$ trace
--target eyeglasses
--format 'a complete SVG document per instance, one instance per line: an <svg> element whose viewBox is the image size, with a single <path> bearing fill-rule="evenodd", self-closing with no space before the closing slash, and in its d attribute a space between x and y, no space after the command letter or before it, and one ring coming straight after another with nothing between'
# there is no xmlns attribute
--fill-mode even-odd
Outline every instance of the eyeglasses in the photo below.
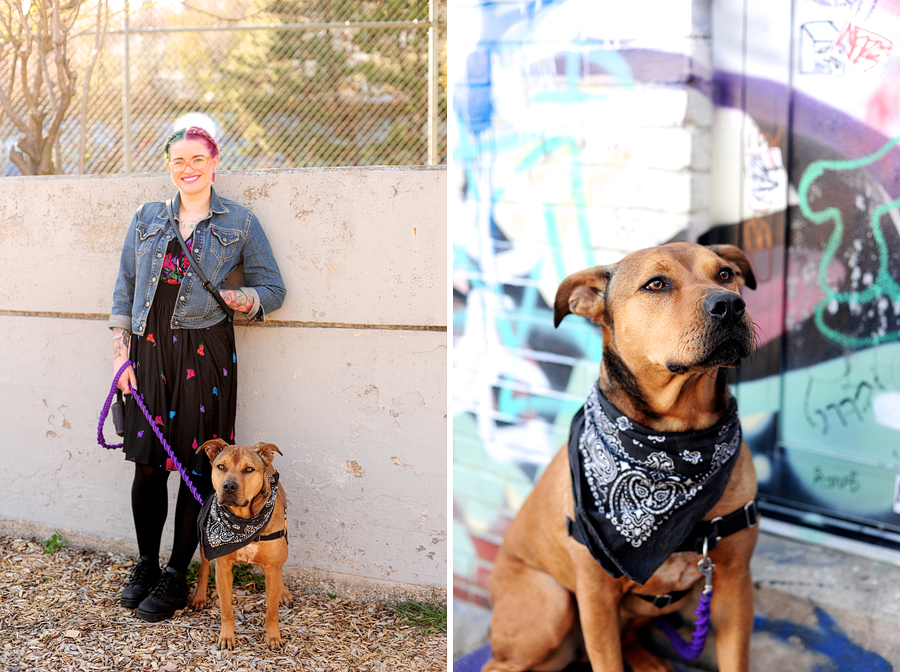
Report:
<svg viewBox="0 0 900 672"><path fill-rule="evenodd" d="M188 165L194 170L201 171L207 166L210 158L209 156L194 156L187 162L182 159L175 159L166 163L166 165L170 172L177 174L183 172Z"/></svg>

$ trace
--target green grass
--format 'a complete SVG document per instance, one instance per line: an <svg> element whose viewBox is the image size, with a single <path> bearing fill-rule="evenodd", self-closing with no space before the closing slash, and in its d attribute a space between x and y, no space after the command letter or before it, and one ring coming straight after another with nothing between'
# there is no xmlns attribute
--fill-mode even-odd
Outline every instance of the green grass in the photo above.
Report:
<svg viewBox="0 0 900 672"><path fill-rule="evenodd" d="M233 567L233 586L238 587L251 588L257 590L264 588L265 582L265 578L263 574L254 573L254 564L236 563ZM199 561L194 561L189 565L186 576L187 581L190 586L196 585L198 577L200 565ZM215 588L215 564L213 561L210 565L210 572L207 584L209 588Z"/></svg>
<svg viewBox="0 0 900 672"><path fill-rule="evenodd" d="M44 549L43 554L51 554L66 546L66 543L62 535L55 531L49 538L40 542Z"/></svg>
<svg viewBox="0 0 900 672"><path fill-rule="evenodd" d="M422 604L414 601L403 601L390 609L413 625L425 635L440 632L447 632L447 605L438 605L436 599L433 603Z"/></svg>

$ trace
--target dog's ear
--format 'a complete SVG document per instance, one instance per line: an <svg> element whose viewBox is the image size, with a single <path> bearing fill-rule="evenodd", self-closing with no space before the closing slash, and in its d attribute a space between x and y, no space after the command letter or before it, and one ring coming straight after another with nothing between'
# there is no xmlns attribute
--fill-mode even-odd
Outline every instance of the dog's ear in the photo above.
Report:
<svg viewBox="0 0 900 672"><path fill-rule="evenodd" d="M558 327L565 316L571 313L599 322L604 315L605 303L605 293L610 279L617 265L596 267L577 272L564 279L557 291L554 304L554 326Z"/></svg>
<svg viewBox="0 0 900 672"><path fill-rule="evenodd" d="M748 256L741 249L733 245L726 244L707 245L708 248L727 261L737 267L737 274L739 282L745 285L752 290L756 290L757 284Z"/></svg>
<svg viewBox="0 0 900 672"><path fill-rule="evenodd" d="M194 452L205 451L211 463L213 462L215 458L223 449L229 445L226 441L220 438L216 438L205 442Z"/></svg>
<svg viewBox="0 0 900 672"><path fill-rule="evenodd" d="M258 442L252 449L259 454L267 467L270 466L274 459L274 453L282 454L278 447L273 444L262 442Z"/></svg>

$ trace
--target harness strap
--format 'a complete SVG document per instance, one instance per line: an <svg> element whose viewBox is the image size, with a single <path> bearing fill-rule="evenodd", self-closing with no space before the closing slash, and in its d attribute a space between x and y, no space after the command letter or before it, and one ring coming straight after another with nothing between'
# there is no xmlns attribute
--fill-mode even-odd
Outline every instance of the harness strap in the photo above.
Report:
<svg viewBox="0 0 900 672"><path fill-rule="evenodd" d="M721 539L744 529L751 528L757 524L759 517L759 513L756 500L751 500L744 506L725 516L718 517L710 521L702 521L696 525L692 531L676 550L682 552L686 551L702 554L705 540L710 551L716 548L717 542Z"/></svg>
<svg viewBox="0 0 900 672"><path fill-rule="evenodd" d="M718 517L710 521L700 521L675 552L695 552L699 554L703 554L703 541L707 540L709 550L714 549L720 539L729 536L742 530L754 527L760 519L756 500L752 500L744 506L725 516ZM664 608L686 596L691 589L656 596L631 593L659 608Z"/></svg>
<svg viewBox="0 0 900 672"><path fill-rule="evenodd" d="M275 540L282 537L287 537L286 530L282 529L280 531L266 535L257 535L255 539L251 543L262 541L266 541Z"/></svg>
<svg viewBox="0 0 900 672"><path fill-rule="evenodd" d="M660 595L653 596L636 593L631 593L634 595L650 603L655 607L662 609L667 607L674 603L679 601L690 593L692 589L677 591Z"/></svg>

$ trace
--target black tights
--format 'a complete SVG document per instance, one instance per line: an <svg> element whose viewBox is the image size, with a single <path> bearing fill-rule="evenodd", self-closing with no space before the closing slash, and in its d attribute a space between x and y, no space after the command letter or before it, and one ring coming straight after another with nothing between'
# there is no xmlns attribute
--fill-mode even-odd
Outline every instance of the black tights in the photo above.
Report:
<svg viewBox="0 0 900 672"><path fill-rule="evenodd" d="M166 523L168 499L167 481L169 473L165 468L135 463L135 474L131 494L133 515L140 556L158 564L163 528ZM177 572L186 572L198 544L197 520L201 507L185 483L181 480L176 502L173 546L168 566ZM193 475L193 482L201 496L206 497L212 490L209 474L203 476Z"/></svg>

